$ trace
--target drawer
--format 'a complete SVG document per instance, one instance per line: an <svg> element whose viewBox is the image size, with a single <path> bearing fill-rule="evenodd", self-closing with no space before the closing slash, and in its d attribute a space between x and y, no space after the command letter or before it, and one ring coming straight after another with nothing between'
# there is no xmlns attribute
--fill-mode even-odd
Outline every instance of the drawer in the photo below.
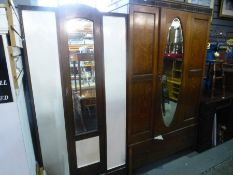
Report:
<svg viewBox="0 0 233 175"><path fill-rule="evenodd" d="M129 146L129 156L130 164L132 169L137 169L145 165L167 157L177 152L185 149L195 145L196 144L197 130L197 125L195 124L175 131L174 132L163 135L164 140L158 140L150 139L140 143L133 145Z"/></svg>

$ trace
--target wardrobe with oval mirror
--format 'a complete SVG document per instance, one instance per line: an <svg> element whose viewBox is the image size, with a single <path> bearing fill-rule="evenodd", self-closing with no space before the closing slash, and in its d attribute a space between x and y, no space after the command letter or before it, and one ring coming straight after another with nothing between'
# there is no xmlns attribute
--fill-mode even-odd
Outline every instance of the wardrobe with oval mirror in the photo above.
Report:
<svg viewBox="0 0 233 175"><path fill-rule="evenodd" d="M129 43L128 78L128 130L127 135L128 141L127 145L130 165L130 173L142 166L151 162L165 158L185 149L191 149L196 143L198 110L203 68L205 61L205 55L206 45L208 38L208 30L210 22L210 14L208 10L204 9L203 13L197 13L194 7L190 5L187 9L183 9L168 2L157 2L160 7L134 4L129 5L130 18L129 23ZM165 5L171 8L162 7Z"/></svg>

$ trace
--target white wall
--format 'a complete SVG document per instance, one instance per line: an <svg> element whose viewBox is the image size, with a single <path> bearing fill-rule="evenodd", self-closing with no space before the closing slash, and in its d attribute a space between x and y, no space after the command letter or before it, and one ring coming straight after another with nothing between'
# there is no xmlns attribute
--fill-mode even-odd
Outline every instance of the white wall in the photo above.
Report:
<svg viewBox="0 0 233 175"><path fill-rule="evenodd" d="M128 3L129 5L129 0L124 0L118 1L120 0L115 0L110 2L109 1L108 10L109 12L113 12L118 13L128 14L129 12L129 7Z"/></svg>
<svg viewBox="0 0 233 175"><path fill-rule="evenodd" d="M103 19L104 50L105 78L106 107L107 137L107 168L111 169L125 164L126 154L126 25L125 18L123 17L104 16Z"/></svg>
<svg viewBox="0 0 233 175"><path fill-rule="evenodd" d="M26 109L23 103L24 98L21 90L21 94L16 100L16 97L14 91L12 76L10 67L9 58L7 47L7 40L5 35L3 35L3 39L9 75L14 102L4 104L0 104L0 175L36 175L35 165L35 161L33 149L31 139L29 127L27 121ZM18 107L16 101L18 99L22 103L21 114L18 113Z"/></svg>
<svg viewBox="0 0 233 175"><path fill-rule="evenodd" d="M12 103L0 104L0 141L1 139L0 146L0 174L3 175L30 175L28 166L27 161L24 142L23 140L22 133L20 125L20 120L18 114L17 104L14 102Z"/></svg>
<svg viewBox="0 0 233 175"><path fill-rule="evenodd" d="M16 6L19 5L31 5L31 0L13 0L13 1Z"/></svg>
<svg viewBox="0 0 233 175"><path fill-rule="evenodd" d="M13 1L16 6L19 5L32 5L32 3L33 1L37 1L38 0L13 0ZM5 3L6 0L0 0L0 4L3 3Z"/></svg>
<svg viewBox="0 0 233 175"><path fill-rule="evenodd" d="M30 175L36 174L36 163L33 146L32 140L29 123L27 110L26 107L25 96L23 88L23 86L22 84L18 92L17 101L18 114L20 119L20 123L22 132L22 134L24 141L26 155L28 164L29 172Z"/></svg>
<svg viewBox="0 0 233 175"><path fill-rule="evenodd" d="M49 175L68 175L69 171L68 166L68 158L66 140L64 116L63 103L62 96L59 61L57 37L56 20L55 13L51 11L34 11L24 10L22 13L25 36L31 79L35 108L42 153L44 166Z"/></svg>
<svg viewBox="0 0 233 175"><path fill-rule="evenodd" d="M0 8L0 33L7 33L8 31L8 26L6 13L6 9L4 8Z"/></svg>

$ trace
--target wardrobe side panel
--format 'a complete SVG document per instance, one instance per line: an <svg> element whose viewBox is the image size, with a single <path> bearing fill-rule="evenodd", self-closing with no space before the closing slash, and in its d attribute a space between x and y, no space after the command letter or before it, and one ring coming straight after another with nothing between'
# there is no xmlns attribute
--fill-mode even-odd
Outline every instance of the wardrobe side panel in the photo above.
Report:
<svg viewBox="0 0 233 175"><path fill-rule="evenodd" d="M66 139L63 104L61 85L60 70L58 50L56 19L55 12L45 11L37 11L23 10L22 14L28 58L29 67L33 94L35 107L36 117L38 126L40 142L42 151L43 163L48 174L65 175L69 174L67 148L66 143Z"/></svg>

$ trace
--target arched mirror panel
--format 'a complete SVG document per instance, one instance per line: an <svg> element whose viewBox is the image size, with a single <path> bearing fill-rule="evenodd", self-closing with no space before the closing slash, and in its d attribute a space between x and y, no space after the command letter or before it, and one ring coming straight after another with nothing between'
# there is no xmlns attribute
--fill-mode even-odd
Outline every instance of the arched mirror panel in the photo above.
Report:
<svg viewBox="0 0 233 175"><path fill-rule="evenodd" d="M70 72L70 76L72 92L73 108L74 115L75 129L76 135L78 135L97 130L96 102L95 66L94 51L94 43L93 26L93 22L89 20L82 18L76 18L66 21L66 29L68 41L69 54Z"/></svg>

